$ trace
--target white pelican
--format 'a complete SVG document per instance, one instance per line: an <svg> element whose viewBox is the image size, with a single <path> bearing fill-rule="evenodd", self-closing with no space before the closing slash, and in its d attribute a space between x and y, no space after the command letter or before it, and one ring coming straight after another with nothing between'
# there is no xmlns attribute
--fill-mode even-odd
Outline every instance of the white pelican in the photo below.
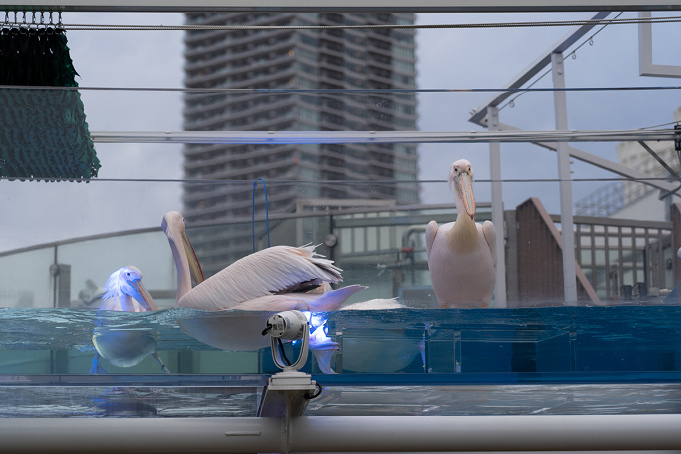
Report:
<svg viewBox="0 0 681 454"><path fill-rule="evenodd" d="M351 295L366 288L358 284L322 293L305 292L325 282L337 283L341 281L340 269L333 265L332 261L323 258L314 252L314 246L297 247L275 246L256 252L241 259L191 289L191 274L196 275L199 269L198 262L185 233L184 220L179 212L166 212L161 225L168 239L177 271L177 285L176 306L212 311L235 309L258 311L278 311L290 310L313 311L335 311Z"/></svg>
<svg viewBox="0 0 681 454"><path fill-rule="evenodd" d="M104 358L112 364L119 367L130 367L137 364L150 354L159 364L164 373L170 373L156 352L157 341L155 333L149 329L130 329L102 326L95 329L93 336L93 342L96 352L91 368L90 373L106 373L100 363L100 357ZM111 310L127 312L142 312L159 310L157 306L141 281L142 277L141 271L132 265L122 268L111 274L104 287L105 292L102 296L103 302L99 310Z"/></svg>
<svg viewBox="0 0 681 454"><path fill-rule="evenodd" d="M104 287L104 293L101 297L103 302L99 310L112 310L128 312L141 312L158 310L157 306L149 294L141 283L142 275L141 271L133 266L128 266L119 269L110 275Z"/></svg>
<svg viewBox="0 0 681 454"><path fill-rule="evenodd" d="M488 307L494 291L496 262L496 233L494 225L489 221L485 221L483 225L474 222L476 206L472 189L473 173L470 162L464 159L460 159L451 165L449 173L449 184L454 186L454 198L457 211L456 221L445 224L439 227L434 220L429 223L426 230L426 246L431 279L436 296L442 308L475 307Z"/></svg>

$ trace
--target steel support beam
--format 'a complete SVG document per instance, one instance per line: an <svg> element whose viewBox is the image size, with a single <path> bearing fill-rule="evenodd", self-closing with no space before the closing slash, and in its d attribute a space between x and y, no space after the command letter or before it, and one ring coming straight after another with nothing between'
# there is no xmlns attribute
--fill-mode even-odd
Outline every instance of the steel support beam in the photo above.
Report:
<svg viewBox="0 0 681 454"><path fill-rule="evenodd" d="M576 148L568 144L568 148L570 156L581 161L614 173L623 177L643 183L667 193L675 191L678 187L675 183L658 179L637 169L633 169L617 162L611 161L593 154ZM558 147L558 142L538 141L533 141L534 144L552 151L556 151ZM500 123L499 128L503 131L522 131L518 128L507 124Z"/></svg>
<svg viewBox="0 0 681 454"><path fill-rule="evenodd" d="M517 129L499 131L444 132L414 131L186 131L140 132L90 131L91 138L96 143L149 143L214 144L258 144L337 143L489 143L493 141L523 143L548 142L601 142L652 141L673 141L676 137L675 129L643 130L638 129L628 130L581 131L577 130L565 131L524 131Z"/></svg>
<svg viewBox="0 0 681 454"><path fill-rule="evenodd" d="M562 250L563 259L564 305L577 305L577 291L573 213L572 188L570 162L570 157L566 142L559 142L557 150L558 171L560 194ZM557 130L568 130L566 92L558 90L554 92L555 125ZM565 79L563 59L562 53L555 53L551 55L553 87L559 89L565 89Z"/></svg>
<svg viewBox="0 0 681 454"><path fill-rule="evenodd" d="M494 299L495 299L495 307L507 307L506 288L505 245L504 241L505 235L505 231L503 209L503 199L500 154L500 142L495 141L489 143L490 169L490 174L492 190L492 221L496 229L497 234L497 238L495 246L496 252L496 279ZM497 131L499 127L499 121L498 110L495 106L488 109L488 122L490 131Z"/></svg>
<svg viewBox="0 0 681 454"><path fill-rule="evenodd" d="M594 25L584 25L575 28L564 36L542 54L533 62L507 84L504 88L511 89L518 89L522 87L551 63L551 56L555 53L563 53L580 39L594 27ZM506 99L511 96L515 92L504 92L491 98L485 103L474 110L469 120L471 122L486 127L487 111L488 107L497 107ZM587 18L592 20L603 19L610 14L606 12L599 12ZM604 11L608 8L596 10L599 11Z"/></svg>
<svg viewBox="0 0 681 454"><path fill-rule="evenodd" d="M653 63L652 24L643 22L638 25L638 43L639 65L639 76L658 77L681 78L681 66L663 65ZM652 13L648 12L639 12L639 18L650 18Z"/></svg>
<svg viewBox="0 0 681 454"><path fill-rule="evenodd" d="M378 11L488 13L503 12L549 12L634 11L660 11L681 10L681 0L533 0L424 0L416 3L411 0L343 0L332 2L321 0L261 0L257 1L243 0L199 0L188 2L179 0L93 0L1 0L0 9L15 11L81 11L104 12L185 12L208 11L265 11L280 12L303 11Z"/></svg>
<svg viewBox="0 0 681 454"><path fill-rule="evenodd" d="M490 452L531 451L678 450L681 445L681 414L648 415L543 415L491 416L326 416L292 418L289 441L292 452ZM26 453L153 453L205 453L284 452L280 418L229 417L217 418L3 418L0 439L3 454Z"/></svg>

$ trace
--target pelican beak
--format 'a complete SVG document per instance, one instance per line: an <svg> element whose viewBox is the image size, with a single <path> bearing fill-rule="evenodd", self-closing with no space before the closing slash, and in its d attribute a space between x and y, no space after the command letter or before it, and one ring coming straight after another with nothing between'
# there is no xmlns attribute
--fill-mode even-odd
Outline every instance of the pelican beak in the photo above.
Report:
<svg viewBox="0 0 681 454"><path fill-rule="evenodd" d="M131 287L132 286L136 293L134 297L139 303L146 307L148 311L158 311L159 309L153 299L140 280L139 279L130 282Z"/></svg>
<svg viewBox="0 0 681 454"><path fill-rule="evenodd" d="M472 188L472 178L468 172L462 172L454 178L455 185L463 200L466 213L473 219L476 211L476 205Z"/></svg>
<svg viewBox="0 0 681 454"><path fill-rule="evenodd" d="M184 232L182 232L182 241L185 253L188 260L190 271L191 276L197 285L204 281L205 279L197 257L193 248L189 240Z"/></svg>

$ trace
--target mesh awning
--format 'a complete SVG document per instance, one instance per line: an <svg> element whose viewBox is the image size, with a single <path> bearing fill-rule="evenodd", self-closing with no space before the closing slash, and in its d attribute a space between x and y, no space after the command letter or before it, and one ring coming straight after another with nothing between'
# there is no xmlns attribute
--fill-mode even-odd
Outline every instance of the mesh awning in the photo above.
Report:
<svg viewBox="0 0 681 454"><path fill-rule="evenodd" d="M83 104L77 90L69 89L65 90L27 87L78 87L75 80L76 72L69 53L66 36L62 28L55 27L21 26L4 26L0 35L0 85L5 86L0 89L0 177L52 181L66 179L88 179L96 176L100 166L89 131Z"/></svg>

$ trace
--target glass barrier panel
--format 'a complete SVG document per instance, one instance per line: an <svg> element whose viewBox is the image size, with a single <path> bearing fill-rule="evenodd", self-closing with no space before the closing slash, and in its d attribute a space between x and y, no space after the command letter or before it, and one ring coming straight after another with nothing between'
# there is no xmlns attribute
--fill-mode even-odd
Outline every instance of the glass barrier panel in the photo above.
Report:
<svg viewBox="0 0 681 454"><path fill-rule="evenodd" d="M151 294L159 308L173 307L175 303L175 272L167 240L160 228L149 232L117 235L106 238L99 238L61 245L58 249L59 265L71 267L71 285L73 293L69 306L61 305L63 307L98 309L102 302L103 287L112 272L123 267L132 265L141 271L144 285Z"/></svg>
<svg viewBox="0 0 681 454"><path fill-rule="evenodd" d="M24 251L13 254L0 254L0 272L2 279L0 286L0 307L9 308L58 307L55 300L57 270L53 268L56 246L38 248Z"/></svg>

